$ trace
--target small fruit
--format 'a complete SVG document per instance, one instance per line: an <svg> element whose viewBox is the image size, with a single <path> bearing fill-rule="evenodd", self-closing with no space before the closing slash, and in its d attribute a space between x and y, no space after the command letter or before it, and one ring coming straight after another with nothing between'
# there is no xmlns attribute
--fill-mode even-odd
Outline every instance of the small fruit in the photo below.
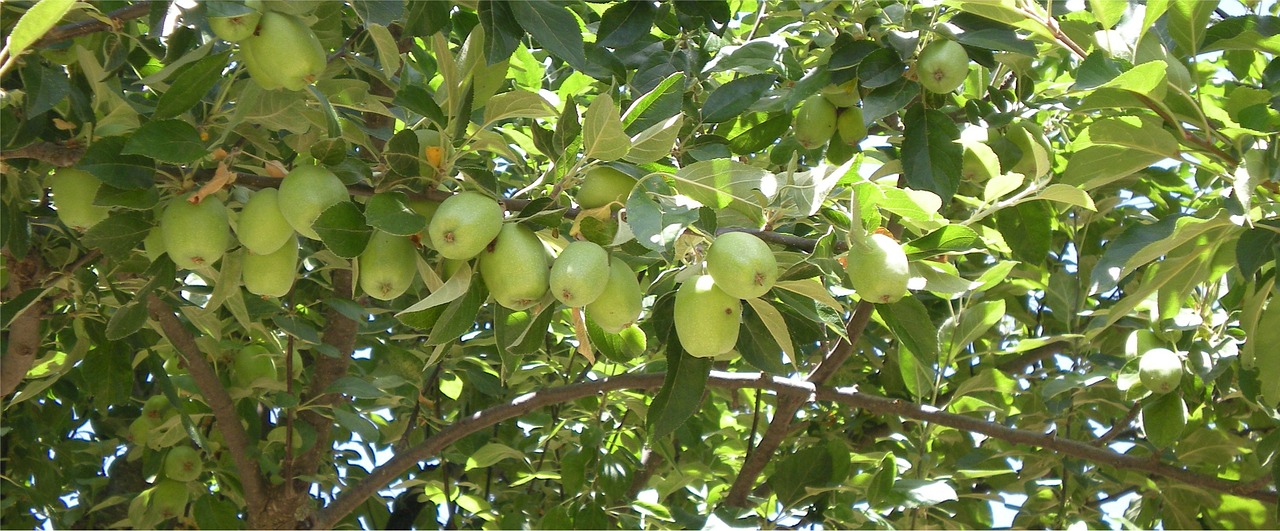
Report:
<svg viewBox="0 0 1280 531"><path fill-rule="evenodd" d="M245 288L253 294L268 297L282 297L290 291L297 275L299 252L299 246L297 240L291 237L289 241L270 254L248 254L244 256L242 264L242 278Z"/></svg>
<svg viewBox="0 0 1280 531"><path fill-rule="evenodd" d="M164 246L171 259L181 268L192 269L210 266L222 257L232 238L226 208L222 201L210 195L197 204L192 204L184 197L175 197L166 208L159 221Z"/></svg>
<svg viewBox="0 0 1280 531"><path fill-rule="evenodd" d="M141 411L142 416L158 422L164 419L166 411L169 409L170 405L168 398L164 395L153 395L145 401Z"/></svg>
<svg viewBox="0 0 1280 531"><path fill-rule="evenodd" d="M272 188L264 188L254 193L241 209L236 228L237 235L241 244L251 252L260 255L270 254L280 249L294 235L294 230L281 211L279 203L279 190Z"/></svg>
<svg viewBox="0 0 1280 531"><path fill-rule="evenodd" d="M273 356L265 346L254 344L240 349L235 355L232 361L231 371L233 386L241 388L253 388L257 382L261 386L260 380L267 379L272 382L276 382L278 376Z"/></svg>
<svg viewBox="0 0 1280 531"><path fill-rule="evenodd" d="M266 90L284 88L288 90L300 90L316 80L326 67L325 50L313 31L299 17L277 12L267 12L262 14L255 34L240 42L241 56L253 81Z"/></svg>
<svg viewBox="0 0 1280 531"><path fill-rule="evenodd" d="M441 203L431 221L428 231L432 245L444 258L456 260L468 260L480 254L499 234L503 229L503 209L496 201L482 194L474 192L461 192L446 199Z"/></svg>
<svg viewBox="0 0 1280 531"><path fill-rule="evenodd" d="M840 85L830 84L823 88L820 92L829 102L838 108L849 108L857 105L860 100L860 95L857 88L857 80L855 79Z"/></svg>
<svg viewBox="0 0 1280 531"><path fill-rule="evenodd" d="M481 253L479 267L482 278L496 302L506 308L519 311L530 308L539 302L549 289L549 264L545 247L533 231L519 224L512 223L503 225L500 232L492 244Z"/></svg>
<svg viewBox="0 0 1280 531"><path fill-rule="evenodd" d="M905 296L910 275L907 257L899 244L889 236L878 233L873 233L868 237L851 241L846 266L847 272L854 289L862 299L874 303L893 303Z"/></svg>
<svg viewBox="0 0 1280 531"><path fill-rule="evenodd" d="M622 340L622 346L623 354L629 358L633 358L642 354L647 350L647 337L643 331L637 326L633 324L619 331L618 333Z"/></svg>
<svg viewBox="0 0 1280 531"><path fill-rule="evenodd" d="M619 333L631 326L640 315L642 309L643 291L634 273L626 263L619 259L612 259L610 263L609 276L603 292L585 308L586 316L608 333Z"/></svg>
<svg viewBox="0 0 1280 531"><path fill-rule="evenodd" d="M776 259L767 244L754 235L743 232L728 232L717 237L707 252L706 259L707 271L721 290L728 294L741 299L758 298L773 287L778 275Z"/></svg>
<svg viewBox="0 0 1280 531"><path fill-rule="evenodd" d="M1157 394L1165 394L1177 388L1180 382L1183 372L1182 359L1174 352L1165 348L1152 348L1144 353L1139 361L1139 376L1144 386Z"/></svg>
<svg viewBox="0 0 1280 531"><path fill-rule="evenodd" d="M189 494L185 482L181 482L171 479L161 479L150 489L150 511L159 516L160 520L165 520L183 515L189 498Z"/></svg>
<svg viewBox="0 0 1280 531"><path fill-rule="evenodd" d="M793 121L794 137L806 149L813 149L826 143L836 131L837 123L837 116L836 107L820 94L809 97L801 104Z"/></svg>
<svg viewBox="0 0 1280 531"><path fill-rule="evenodd" d="M1125 346L1125 353L1127 356L1136 357L1152 349L1159 348L1162 343L1159 337L1151 329L1139 329L1133 331L1127 336Z"/></svg>
<svg viewBox="0 0 1280 531"><path fill-rule="evenodd" d="M964 48L957 42L944 39L940 39L932 42L922 49L917 60L916 67L917 76L921 85L930 92L942 94L952 92L963 83L968 74L969 68L969 58Z"/></svg>
<svg viewBox="0 0 1280 531"><path fill-rule="evenodd" d="M365 249L359 257L359 283L362 290L370 296L380 300L391 300L405 293L416 277L417 259L417 252L408 237L395 235L381 231L375 231Z"/></svg>
<svg viewBox="0 0 1280 531"><path fill-rule="evenodd" d="M677 335L685 351L696 357L715 357L733 350L739 335L742 306L740 299L726 293L717 286L710 275L701 275L686 281L677 291L674 304L674 319Z"/></svg>
<svg viewBox="0 0 1280 531"><path fill-rule="evenodd" d="M567 245L551 266L549 281L550 289L555 298L570 307L581 307L592 302L602 294L610 276L609 254L597 244L587 241L574 241Z"/></svg>
<svg viewBox="0 0 1280 531"><path fill-rule="evenodd" d="M110 209L93 203L102 182L95 176L85 171L67 168L60 168L53 173L49 180L58 219L74 230L86 230L107 218Z"/></svg>
<svg viewBox="0 0 1280 531"><path fill-rule="evenodd" d="M165 477L180 482L188 482L197 479L203 471L203 464L199 454L196 450L188 446L178 446L171 449L165 457L164 464Z"/></svg>
<svg viewBox="0 0 1280 531"><path fill-rule="evenodd" d="M612 203L625 204L632 190L637 183L636 179L617 169L607 166L596 166L587 171L575 197L576 202L582 209L592 209L599 208Z"/></svg>
<svg viewBox="0 0 1280 531"><path fill-rule="evenodd" d="M297 232L311 239L320 240L319 236L312 227L316 219L327 209L340 202L350 200L349 195L341 180L327 169L312 165L302 165L295 168L281 181L277 200L281 214Z"/></svg>
<svg viewBox="0 0 1280 531"><path fill-rule="evenodd" d="M861 107L847 107L840 111L837 118L837 130L841 139L849 145L854 146L858 145L867 135L867 129L863 121L863 115Z"/></svg>
<svg viewBox="0 0 1280 531"><path fill-rule="evenodd" d="M239 42L252 36L257 29L262 13L250 8L247 12L238 15L225 17L210 17L208 20L210 28L216 37L229 42Z"/></svg>

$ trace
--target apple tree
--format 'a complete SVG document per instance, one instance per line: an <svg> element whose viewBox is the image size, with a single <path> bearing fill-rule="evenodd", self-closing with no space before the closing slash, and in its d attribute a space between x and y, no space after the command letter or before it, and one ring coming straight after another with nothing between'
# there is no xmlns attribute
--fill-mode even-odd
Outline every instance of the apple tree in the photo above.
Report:
<svg viewBox="0 0 1280 531"><path fill-rule="evenodd" d="M123 1L17 0L0 4L0 223L3 347L0 363L0 527L375 528L1026 527L1275 528L1280 437L1280 303L1274 297L1280 248L1280 21L1274 1L981 0L806 2L789 0Z"/></svg>

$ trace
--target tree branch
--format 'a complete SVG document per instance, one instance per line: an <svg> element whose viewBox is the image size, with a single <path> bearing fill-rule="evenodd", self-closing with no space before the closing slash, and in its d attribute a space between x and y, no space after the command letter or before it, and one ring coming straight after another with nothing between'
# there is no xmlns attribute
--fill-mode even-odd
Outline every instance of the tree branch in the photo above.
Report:
<svg viewBox="0 0 1280 531"><path fill-rule="evenodd" d="M52 29L33 45L33 47L43 46L85 35L102 31L113 30L126 21L143 17L149 13L154 2L138 2L105 14L112 24L100 20L94 19L58 26Z"/></svg>
<svg viewBox="0 0 1280 531"><path fill-rule="evenodd" d="M1082 442L1057 438L1053 435L1012 428L903 401L861 393L854 388L824 388L811 382L769 376L759 373L737 373L711 371L707 386L729 389L755 388L772 390L780 396L796 397L802 402L817 400L829 401L863 409L869 412L934 423L1021 445L1037 447L1117 468L1143 471L1178 481L1271 503L1280 501L1276 493L1261 490L1267 484L1237 482L1200 474L1143 457L1126 455ZM631 374L554 388L521 395L504 404L497 405L463 418L390 460L340 494L333 503L316 513L312 521L313 528L328 529L344 518L368 498L419 463L437 455L456 441L504 421L546 406L563 403L609 391L660 388L665 377L662 373Z"/></svg>
<svg viewBox="0 0 1280 531"><path fill-rule="evenodd" d="M173 309L154 293L147 296L147 306L150 317L159 323L165 335L180 355L192 378L212 411L217 428L221 431L236 468L251 521L264 508L266 487L258 465L249 452L250 442L230 397L197 344L193 335L182 324L175 315Z"/></svg>
<svg viewBox="0 0 1280 531"><path fill-rule="evenodd" d="M1062 352L1070 345L1070 341L1060 340L1036 347L1025 352L1016 358L998 365L998 369L1004 372L1012 374L1020 374L1024 372L1033 365Z"/></svg>
<svg viewBox="0 0 1280 531"><path fill-rule="evenodd" d="M41 325L49 305L48 299L42 299L34 304L11 322L9 328L8 343L0 370L0 398L7 397L15 391L33 365L41 345Z"/></svg>

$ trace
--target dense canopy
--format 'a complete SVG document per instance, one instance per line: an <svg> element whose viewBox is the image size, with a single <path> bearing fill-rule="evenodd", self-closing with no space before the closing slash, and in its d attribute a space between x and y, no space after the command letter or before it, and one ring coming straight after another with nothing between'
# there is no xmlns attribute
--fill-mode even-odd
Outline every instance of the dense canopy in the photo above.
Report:
<svg viewBox="0 0 1280 531"><path fill-rule="evenodd" d="M1275 528L1280 449L1280 303L1274 298L1280 241L1280 20L1275 2L1180 0L795 1L791 0L127 1L16 0L0 3L0 326L0 528L27 528L981 528L1002 527Z"/></svg>

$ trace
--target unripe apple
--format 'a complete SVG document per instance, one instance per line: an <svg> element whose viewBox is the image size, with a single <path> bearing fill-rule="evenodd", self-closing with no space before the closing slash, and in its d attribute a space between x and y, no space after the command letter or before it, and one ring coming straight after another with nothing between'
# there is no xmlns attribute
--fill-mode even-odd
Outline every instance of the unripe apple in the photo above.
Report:
<svg viewBox="0 0 1280 531"><path fill-rule="evenodd" d="M481 253L479 264L480 273L491 294L499 305L515 311L527 309L538 303L549 290L549 265L546 249L535 233L527 227L514 223L503 224L500 232L492 244Z"/></svg>
<svg viewBox="0 0 1280 531"><path fill-rule="evenodd" d="M728 232L718 236L707 251L706 260L707 271L721 290L728 294L741 299L747 299L759 297L773 287L778 275L777 261L768 245L755 235L743 232Z"/></svg>
<svg viewBox="0 0 1280 531"><path fill-rule="evenodd" d="M858 145L867 135L867 129L863 121L863 113L861 108L855 106L842 109L837 118L837 127L838 135L842 141L852 146Z"/></svg>
<svg viewBox="0 0 1280 531"><path fill-rule="evenodd" d="M610 260L609 276L603 292L593 301L586 306L585 315L608 333L619 333L634 323L642 311L643 291L634 273L625 262L617 258Z"/></svg>
<svg viewBox="0 0 1280 531"><path fill-rule="evenodd" d="M271 90L282 88L289 90L300 90L315 81L326 67L325 51L315 34L300 18L287 14L270 11L262 14L256 33L240 42L242 58L251 78L264 89Z"/></svg>
<svg viewBox="0 0 1280 531"><path fill-rule="evenodd" d="M170 479L161 479L150 489L150 512L158 515L161 520L165 520L183 515L189 498L189 494L185 483Z"/></svg>
<svg viewBox="0 0 1280 531"><path fill-rule="evenodd" d="M874 303L891 303L896 302L906 295L908 282L910 278L908 260L900 244L890 237L879 233L873 233L866 237L851 241L846 263L847 272L854 289L862 299Z"/></svg>
<svg viewBox="0 0 1280 531"><path fill-rule="evenodd" d="M195 449L188 446L178 446L169 450L164 459L164 466L165 476L173 480L181 482L188 482L197 479L203 471L203 463L199 454Z"/></svg>
<svg viewBox="0 0 1280 531"><path fill-rule="evenodd" d="M391 300L405 293L416 277L417 265L417 252L408 237L395 235L378 230L374 232L365 249L359 257L360 276L359 283L362 290L371 297L381 300Z"/></svg>
<svg viewBox="0 0 1280 531"><path fill-rule="evenodd" d="M962 45L954 41L939 38L924 47L919 54L916 65L916 70L919 82L928 91L941 94L950 93L963 84L969 70L969 58Z"/></svg>
<svg viewBox="0 0 1280 531"><path fill-rule="evenodd" d="M102 183L97 177L85 171L68 168L60 168L53 173L48 180L52 191L54 204L58 218L69 227L76 230L86 230L107 218L110 208L94 205L94 200Z"/></svg>
<svg viewBox="0 0 1280 531"><path fill-rule="evenodd" d="M739 299L726 293L718 287L710 275L701 275L687 280L677 291L674 304L674 319L677 335L685 351L696 357L715 357L733 350L739 335L742 304Z"/></svg>
<svg viewBox="0 0 1280 531"><path fill-rule="evenodd" d="M609 166L597 166L588 170L575 196L575 200L582 209L596 209L615 202L624 206L637 181L629 175Z"/></svg>
<svg viewBox="0 0 1280 531"><path fill-rule="evenodd" d="M836 131L837 119L836 107L820 94L809 97L801 104L793 122L794 135L797 141L806 149L813 149L826 143Z"/></svg>
<svg viewBox="0 0 1280 531"><path fill-rule="evenodd" d="M1139 376L1144 386L1157 394L1166 394L1177 388L1180 382L1183 371L1182 361L1178 354L1168 349L1162 348L1153 348L1146 351L1139 360Z"/></svg>
<svg viewBox="0 0 1280 531"><path fill-rule="evenodd" d="M209 17L208 21L210 28L216 37L229 42L239 42L253 36L258 27L262 14L259 10L252 8L247 1L245 6L251 8L247 12L237 15L225 17Z"/></svg>
<svg viewBox="0 0 1280 531"><path fill-rule="evenodd" d="M170 201L160 218L159 225L165 249L170 257L180 268L193 269L212 266L225 252L232 239L226 207L221 200L213 196L208 196L197 204L192 204L184 197L176 197Z"/></svg>
<svg viewBox="0 0 1280 531"><path fill-rule="evenodd" d="M241 388L252 388L257 381L264 379L271 381L277 381L278 375L272 354L265 346L254 344L245 347L237 351L232 361L231 371L233 386Z"/></svg>
<svg viewBox="0 0 1280 531"><path fill-rule="evenodd" d="M587 241L576 241L569 243L552 264L549 279L550 290L555 298L570 307L582 307L592 302L602 294L608 282L610 271L608 252L597 244Z"/></svg>
<svg viewBox="0 0 1280 531"><path fill-rule="evenodd" d="M480 254L498 235L503 228L503 209L495 200L477 192L461 192L446 199L441 203L431 221L428 231L432 245L444 258L456 260L468 260Z"/></svg>
<svg viewBox="0 0 1280 531"><path fill-rule="evenodd" d="M253 294L268 297L283 297L291 290L297 275L299 255L299 246L297 240L291 236L290 240L274 252L267 254L248 254L244 256L242 264L242 277L245 288Z"/></svg>
<svg viewBox="0 0 1280 531"><path fill-rule="evenodd" d="M315 221L325 210L342 201L348 201L350 197L345 186L337 176L323 167L311 165L299 165L287 174L281 182L277 199L280 212L290 225L299 233L311 239L319 240L320 236L311 228Z"/></svg>
<svg viewBox="0 0 1280 531"><path fill-rule="evenodd" d="M237 223L236 231L240 243L252 253L263 255L272 253L278 250L293 237L294 229L282 213L279 204L279 190L272 188L264 188L253 193L241 210Z"/></svg>

